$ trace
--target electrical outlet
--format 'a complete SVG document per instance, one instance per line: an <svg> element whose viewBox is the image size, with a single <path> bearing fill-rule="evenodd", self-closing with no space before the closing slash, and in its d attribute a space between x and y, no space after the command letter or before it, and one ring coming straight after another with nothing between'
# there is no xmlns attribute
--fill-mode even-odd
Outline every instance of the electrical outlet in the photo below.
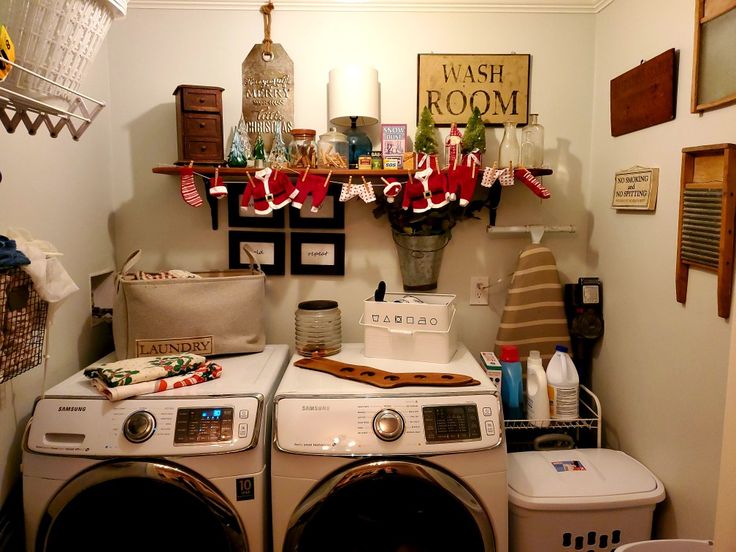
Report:
<svg viewBox="0 0 736 552"><path fill-rule="evenodd" d="M489 305L489 277L485 276L480 276L478 277L471 277L470 284L469 305Z"/></svg>

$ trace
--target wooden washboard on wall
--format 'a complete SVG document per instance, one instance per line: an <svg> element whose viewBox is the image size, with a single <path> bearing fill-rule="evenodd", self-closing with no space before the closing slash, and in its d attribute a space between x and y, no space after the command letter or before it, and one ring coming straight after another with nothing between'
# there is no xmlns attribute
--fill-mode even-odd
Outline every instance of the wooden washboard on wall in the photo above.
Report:
<svg viewBox="0 0 736 552"><path fill-rule="evenodd" d="M682 159L676 277L676 293L677 301L684 304L686 300L689 268L693 267L717 273L718 278L717 293L718 316L728 319L730 312L733 273L736 176L736 144L719 144L684 148L682 152Z"/></svg>

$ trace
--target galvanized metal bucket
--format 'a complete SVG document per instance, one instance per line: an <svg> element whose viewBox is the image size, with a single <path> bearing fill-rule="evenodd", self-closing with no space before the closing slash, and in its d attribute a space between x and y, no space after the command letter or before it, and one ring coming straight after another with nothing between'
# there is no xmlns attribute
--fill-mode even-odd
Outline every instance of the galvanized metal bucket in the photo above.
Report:
<svg viewBox="0 0 736 552"><path fill-rule="evenodd" d="M407 291L424 291L436 289L444 249L451 239L450 231L437 235L420 236L392 231L398 255L403 287Z"/></svg>

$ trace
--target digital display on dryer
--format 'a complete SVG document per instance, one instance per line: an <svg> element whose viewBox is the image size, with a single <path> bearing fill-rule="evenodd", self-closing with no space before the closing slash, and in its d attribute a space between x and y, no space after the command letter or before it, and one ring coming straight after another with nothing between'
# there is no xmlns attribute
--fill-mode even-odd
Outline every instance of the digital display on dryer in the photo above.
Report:
<svg viewBox="0 0 736 552"><path fill-rule="evenodd" d="M212 442L228 441L232 440L233 424L233 408L221 408L181 408L177 410L174 444L198 444Z"/></svg>
<svg viewBox="0 0 736 552"><path fill-rule="evenodd" d="M428 443L436 443L469 440L477 440L481 439L479 419L476 405L450 405L442 406L422 407L425 437Z"/></svg>

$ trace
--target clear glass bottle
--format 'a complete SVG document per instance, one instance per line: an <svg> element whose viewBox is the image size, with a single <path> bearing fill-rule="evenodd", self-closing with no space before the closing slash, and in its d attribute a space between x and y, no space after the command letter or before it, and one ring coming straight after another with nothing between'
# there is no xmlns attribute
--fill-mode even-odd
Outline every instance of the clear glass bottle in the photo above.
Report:
<svg viewBox="0 0 736 552"><path fill-rule="evenodd" d="M291 132L293 139L289 146L289 159L290 167L295 168L317 168L317 146L315 138L316 131L312 129L293 129Z"/></svg>
<svg viewBox="0 0 736 552"><path fill-rule="evenodd" d="M322 357L337 354L341 349L342 338L341 331L341 313L335 300L311 300L299 303L295 315L295 347L296 353L306 357Z"/></svg>
<svg viewBox="0 0 736 552"><path fill-rule="evenodd" d="M543 166L544 158L544 129L542 125L538 123L538 114L530 114L529 124L522 129L521 158L521 164L527 168L539 168Z"/></svg>
<svg viewBox="0 0 736 552"><path fill-rule="evenodd" d="M509 166L509 164L517 167L519 163L520 149L516 133L516 123L511 121L506 121L504 124L504 134L501 142L499 148L498 164L501 169Z"/></svg>

